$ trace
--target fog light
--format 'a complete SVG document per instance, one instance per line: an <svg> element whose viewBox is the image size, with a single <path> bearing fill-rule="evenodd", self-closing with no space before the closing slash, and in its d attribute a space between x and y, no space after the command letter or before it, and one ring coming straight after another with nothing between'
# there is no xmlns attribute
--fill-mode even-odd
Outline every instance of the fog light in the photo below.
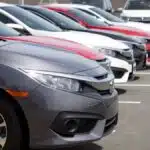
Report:
<svg viewBox="0 0 150 150"><path fill-rule="evenodd" d="M79 124L79 120L77 119L72 119L65 121L65 126L67 129L69 133L74 133L78 130Z"/></svg>

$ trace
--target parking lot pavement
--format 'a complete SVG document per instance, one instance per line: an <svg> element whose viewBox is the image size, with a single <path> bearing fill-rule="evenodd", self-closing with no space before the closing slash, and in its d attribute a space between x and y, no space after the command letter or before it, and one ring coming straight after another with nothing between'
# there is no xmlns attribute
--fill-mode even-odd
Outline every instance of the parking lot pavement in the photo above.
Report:
<svg viewBox="0 0 150 150"><path fill-rule="evenodd" d="M104 138L103 139L92 144L87 144L85 145L72 148L65 148L60 150L84 150L82 149L89 150L150 150L150 119L150 70L147 71L142 71L137 73L137 80L127 83L128 84L116 85L116 87L120 95L119 96L120 110L119 119L119 123L116 129L116 132L109 136ZM147 74L144 73L146 72Z"/></svg>

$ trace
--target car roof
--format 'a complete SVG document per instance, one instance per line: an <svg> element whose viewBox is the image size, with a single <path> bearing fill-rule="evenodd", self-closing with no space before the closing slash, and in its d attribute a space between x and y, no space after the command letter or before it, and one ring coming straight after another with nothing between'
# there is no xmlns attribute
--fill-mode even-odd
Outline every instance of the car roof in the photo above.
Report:
<svg viewBox="0 0 150 150"><path fill-rule="evenodd" d="M69 8L73 7L80 8L92 8L93 6L81 4L49 4L52 6L56 6Z"/></svg>
<svg viewBox="0 0 150 150"><path fill-rule="evenodd" d="M50 4L51 5L47 4L49 5L41 5L41 7L44 7L54 9L58 9L62 11L67 11L71 9L75 9L73 7L65 6L66 5L62 6L63 5Z"/></svg>
<svg viewBox="0 0 150 150"><path fill-rule="evenodd" d="M18 6L26 8L42 8L40 6L36 5L30 5L26 4L22 5L17 4L16 6Z"/></svg>
<svg viewBox="0 0 150 150"><path fill-rule="evenodd" d="M0 7L13 6L15 5L12 4L4 3L0 2Z"/></svg>

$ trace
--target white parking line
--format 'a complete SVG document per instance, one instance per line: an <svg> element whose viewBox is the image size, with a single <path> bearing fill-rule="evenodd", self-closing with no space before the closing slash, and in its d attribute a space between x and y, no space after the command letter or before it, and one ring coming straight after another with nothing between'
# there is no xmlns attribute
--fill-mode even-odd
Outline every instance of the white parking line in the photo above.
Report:
<svg viewBox="0 0 150 150"><path fill-rule="evenodd" d="M150 72L137 72L134 74L139 75L150 75Z"/></svg>
<svg viewBox="0 0 150 150"><path fill-rule="evenodd" d="M150 84L115 84L116 87L150 87Z"/></svg>
<svg viewBox="0 0 150 150"><path fill-rule="evenodd" d="M141 101L119 101L120 104L141 104Z"/></svg>

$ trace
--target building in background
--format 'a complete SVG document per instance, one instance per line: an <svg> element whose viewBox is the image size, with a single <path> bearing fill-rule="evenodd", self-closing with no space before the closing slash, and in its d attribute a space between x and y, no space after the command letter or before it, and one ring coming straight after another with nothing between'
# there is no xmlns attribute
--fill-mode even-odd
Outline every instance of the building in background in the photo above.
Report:
<svg viewBox="0 0 150 150"><path fill-rule="evenodd" d="M0 0L2 2L13 3L17 4L18 3L22 3L20 2L24 1L25 4L34 4L32 5L37 4L39 4L41 0L4 0ZM123 7L126 1L127 0L110 0L112 1L112 5L114 9L121 7ZM61 3L68 3L71 1L69 0L42 0L46 2L46 1L50 1L54 2L57 1Z"/></svg>
<svg viewBox="0 0 150 150"><path fill-rule="evenodd" d="M114 9L116 9L120 7L123 7L126 1L127 0L110 0L112 1L112 5Z"/></svg>

